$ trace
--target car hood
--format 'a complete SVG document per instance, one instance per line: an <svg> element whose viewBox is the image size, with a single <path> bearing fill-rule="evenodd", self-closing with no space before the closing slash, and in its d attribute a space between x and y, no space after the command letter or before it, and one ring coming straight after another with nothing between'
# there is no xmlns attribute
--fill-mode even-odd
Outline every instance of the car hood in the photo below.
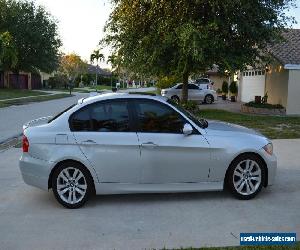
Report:
<svg viewBox="0 0 300 250"><path fill-rule="evenodd" d="M208 127L206 128L207 134L215 134L219 132L225 132L223 131L234 132L245 133L247 134L258 135L262 136L262 134L252 129L247 128L242 126L230 123L223 122L219 121L210 120L209 122L208 120Z"/></svg>

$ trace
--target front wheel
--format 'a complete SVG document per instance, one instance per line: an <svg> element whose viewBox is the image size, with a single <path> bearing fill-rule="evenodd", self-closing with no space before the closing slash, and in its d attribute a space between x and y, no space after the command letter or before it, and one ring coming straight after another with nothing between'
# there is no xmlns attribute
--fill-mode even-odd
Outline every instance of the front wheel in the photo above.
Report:
<svg viewBox="0 0 300 250"><path fill-rule="evenodd" d="M253 198L261 191L263 184L265 176L264 164L260 158L254 155L248 154L239 157L233 161L230 167L226 179L227 185L233 195L239 199L247 200Z"/></svg>
<svg viewBox="0 0 300 250"><path fill-rule="evenodd" d="M68 162L61 165L54 171L52 181L52 187L54 195L58 202L64 206L68 208L78 208L84 205L87 200L92 192L92 179L85 167L78 163L74 162Z"/></svg>

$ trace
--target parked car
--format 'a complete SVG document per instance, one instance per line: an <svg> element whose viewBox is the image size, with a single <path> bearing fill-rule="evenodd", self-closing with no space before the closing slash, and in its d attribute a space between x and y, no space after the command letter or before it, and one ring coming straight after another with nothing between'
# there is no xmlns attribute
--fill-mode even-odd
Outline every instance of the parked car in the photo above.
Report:
<svg viewBox="0 0 300 250"><path fill-rule="evenodd" d="M217 101L217 94L215 91L202 86L196 85L198 84L189 83L188 86L188 99L208 104L212 104L213 102ZM161 95L171 99L177 103L179 103L181 98L181 94L183 83L179 83L174 86L170 88L161 90Z"/></svg>
<svg viewBox="0 0 300 250"><path fill-rule="evenodd" d="M92 194L148 193L175 192L193 192L223 190L224 187L229 189L233 195L240 199L250 199L254 197L261 191L262 187L273 184L277 163L273 150L272 143L265 137L251 129L227 123L214 121L205 121L194 116L169 99L157 96L111 93L91 97L79 100L77 104L72 106L43 124L42 119L35 120L24 125L23 148L23 153L20 159L20 168L24 181L28 184L47 190L52 189L55 196L59 203L68 208L77 208L83 205Z"/></svg>

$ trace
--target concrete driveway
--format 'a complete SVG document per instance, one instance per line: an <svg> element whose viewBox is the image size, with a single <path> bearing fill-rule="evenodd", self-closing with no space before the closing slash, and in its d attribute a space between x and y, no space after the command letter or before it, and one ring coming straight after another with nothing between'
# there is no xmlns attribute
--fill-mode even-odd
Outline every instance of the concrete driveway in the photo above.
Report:
<svg viewBox="0 0 300 250"><path fill-rule="evenodd" d="M275 140L274 144L279 163L275 185L264 190L256 199L248 201L241 201L233 198L227 192L172 194L163 194L99 196L94 198L82 208L77 210L67 210L60 206L54 199L52 192L48 193L26 185L22 181L18 167L18 159L20 155L20 149L10 149L0 154L0 249L132 249L140 249L188 247L239 245L239 232L296 232L300 236L300 163L299 159L300 145L300 140Z"/></svg>

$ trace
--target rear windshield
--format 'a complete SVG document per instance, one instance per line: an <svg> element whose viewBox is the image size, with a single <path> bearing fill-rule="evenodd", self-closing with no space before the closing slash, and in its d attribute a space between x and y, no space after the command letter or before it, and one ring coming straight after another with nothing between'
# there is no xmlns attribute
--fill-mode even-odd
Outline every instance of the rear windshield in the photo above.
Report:
<svg viewBox="0 0 300 250"><path fill-rule="evenodd" d="M70 106L56 115L47 122L50 123L55 120L63 114L75 106L77 105L75 104L74 104Z"/></svg>

